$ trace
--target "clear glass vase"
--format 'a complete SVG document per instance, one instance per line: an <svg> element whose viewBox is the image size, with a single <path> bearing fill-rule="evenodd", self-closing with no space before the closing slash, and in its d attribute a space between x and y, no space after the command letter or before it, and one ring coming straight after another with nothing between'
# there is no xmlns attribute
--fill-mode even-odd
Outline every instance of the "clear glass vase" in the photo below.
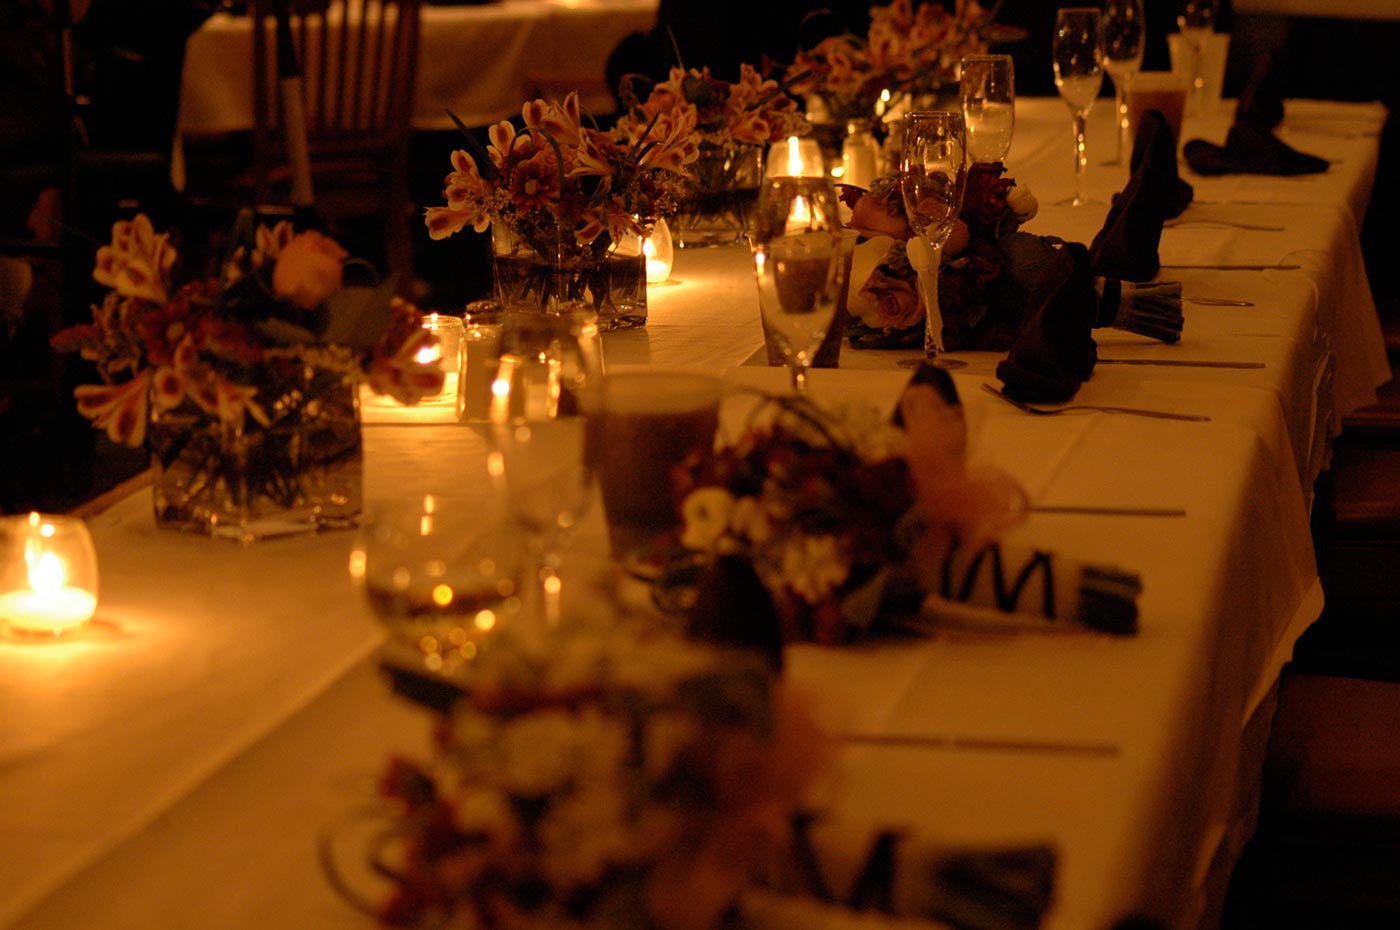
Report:
<svg viewBox="0 0 1400 930"><path fill-rule="evenodd" d="M536 246L509 228L493 223L492 238L497 297L504 307L528 303L546 309L583 305L596 313L599 330L608 331L644 326L647 319L646 270L640 235L615 244L605 236L584 247L571 243L547 250Z"/></svg>
<svg viewBox="0 0 1400 930"><path fill-rule="evenodd" d="M340 372L308 366L291 377L259 388L257 400L271 421L265 426L246 415L241 423L224 420L189 401L163 412L152 403L146 441L152 460L155 519L160 528L204 534L248 544L259 540L356 525L362 502L362 438L357 386Z"/></svg>
<svg viewBox="0 0 1400 930"><path fill-rule="evenodd" d="M762 147L752 145L722 146L702 145L698 158L690 167L693 177L674 217L669 220L673 242L681 249L734 244L747 233L749 216L757 200L758 188L762 175Z"/></svg>

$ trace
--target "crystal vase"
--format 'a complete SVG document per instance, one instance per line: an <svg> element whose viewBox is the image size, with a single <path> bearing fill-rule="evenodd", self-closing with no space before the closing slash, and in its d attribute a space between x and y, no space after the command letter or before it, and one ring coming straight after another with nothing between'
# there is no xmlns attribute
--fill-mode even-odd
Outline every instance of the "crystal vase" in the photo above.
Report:
<svg viewBox="0 0 1400 930"><path fill-rule="evenodd" d="M265 425L249 413L239 420L223 419L188 400L173 409L160 411L153 403L146 439L152 462L155 518L158 527L204 534L248 544L259 540L355 525L362 505L362 439L357 387L339 372L307 366L289 376L260 386L255 399L268 421Z"/></svg>
<svg viewBox="0 0 1400 930"><path fill-rule="evenodd" d="M673 240L680 249L734 244L747 233L749 215L757 201L758 188L762 173L762 147L752 145L729 146L702 145L699 156L690 167L692 175L676 214L669 222Z"/></svg>
<svg viewBox="0 0 1400 930"><path fill-rule="evenodd" d="M626 329L645 325L647 318L646 272L640 237L630 237L632 241L614 243L605 235L587 245L556 244L550 249L539 247L512 230L493 223L492 230L496 291L502 307L528 303L545 309L583 305L595 311L600 331Z"/></svg>

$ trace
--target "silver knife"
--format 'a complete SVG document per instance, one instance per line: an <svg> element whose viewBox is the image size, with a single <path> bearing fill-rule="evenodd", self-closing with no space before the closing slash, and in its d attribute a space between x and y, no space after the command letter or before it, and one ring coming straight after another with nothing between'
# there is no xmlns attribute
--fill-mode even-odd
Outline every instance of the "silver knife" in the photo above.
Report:
<svg viewBox="0 0 1400 930"><path fill-rule="evenodd" d="M1233 361L1187 360L1163 359L1130 359L1098 358L1098 364L1113 364L1181 367L1223 368L1240 369L1261 369L1267 366L1262 362Z"/></svg>
<svg viewBox="0 0 1400 930"><path fill-rule="evenodd" d="M1166 269L1219 270L1238 270L1255 271L1278 270L1299 270L1302 266L1298 264L1162 264L1159 268Z"/></svg>
<svg viewBox="0 0 1400 930"><path fill-rule="evenodd" d="M1012 739L945 734L870 734L848 733L837 737L841 742L862 745L908 748L923 748L964 751L1013 752L1082 755L1104 757L1115 757L1121 753L1121 747L1116 743L1105 741L1067 741L1024 739Z"/></svg>

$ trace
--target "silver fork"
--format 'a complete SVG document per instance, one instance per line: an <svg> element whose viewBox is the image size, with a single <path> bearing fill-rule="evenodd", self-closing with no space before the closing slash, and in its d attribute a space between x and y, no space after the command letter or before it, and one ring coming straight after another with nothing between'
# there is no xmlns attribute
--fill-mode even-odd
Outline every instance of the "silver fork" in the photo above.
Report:
<svg viewBox="0 0 1400 930"><path fill-rule="evenodd" d="M1126 407L1097 405L1077 404L1055 407L1042 407L1029 404L1011 397L984 381L981 386L987 392L1028 413L1043 416L1053 416L1078 411L1087 412L1091 411L1115 414L1135 415L1156 418L1197 422L1209 422L1211 417Z"/></svg>
<svg viewBox="0 0 1400 930"><path fill-rule="evenodd" d="M1175 219L1164 222L1164 228L1175 228L1194 225L1211 226L1249 231L1261 231L1278 232L1285 231L1284 227L1280 226L1252 224L1233 221L1201 218L1193 218L1189 219Z"/></svg>

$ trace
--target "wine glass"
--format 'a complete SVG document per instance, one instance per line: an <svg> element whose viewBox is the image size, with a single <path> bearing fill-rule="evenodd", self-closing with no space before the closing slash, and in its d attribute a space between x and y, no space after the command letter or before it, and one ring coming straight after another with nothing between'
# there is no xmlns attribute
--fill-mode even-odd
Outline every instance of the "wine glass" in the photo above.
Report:
<svg viewBox="0 0 1400 930"><path fill-rule="evenodd" d="M1008 153L1014 132L1014 107L1015 99L1013 58L1006 54L990 54L963 57L961 64L960 88L962 112L965 120L968 150L971 161L988 163L1002 161Z"/></svg>
<svg viewBox="0 0 1400 930"><path fill-rule="evenodd" d="M938 276L942 250L958 219L964 197L968 165L967 132L962 113L922 110L909 112L904 118L900 174L902 195L909 223L917 235L906 244L907 255L918 274L926 311L925 356L929 362L944 368L959 367L965 363L940 357L942 350L942 320L938 300Z"/></svg>
<svg viewBox="0 0 1400 930"><path fill-rule="evenodd" d="M824 177L769 177L760 189L753 230L750 239L763 323L782 352L795 392L806 392L808 370L834 319L844 281L838 203L831 179Z"/></svg>
<svg viewBox="0 0 1400 930"><path fill-rule="evenodd" d="M1191 81L1191 108L1194 113L1202 112L1205 93L1204 62L1210 36L1213 30L1217 6L1216 0L1178 0L1177 23L1184 43L1190 47L1192 56Z"/></svg>
<svg viewBox="0 0 1400 930"><path fill-rule="evenodd" d="M1070 203L1078 207L1089 202L1085 192L1085 175L1087 167L1086 126L1088 114L1101 88L1103 76L1103 59L1100 10L1091 6L1058 9L1052 51L1056 89L1071 111L1075 140L1075 193Z"/></svg>
<svg viewBox="0 0 1400 930"><path fill-rule="evenodd" d="M1102 39L1105 69L1112 79L1115 95L1115 111L1118 130L1117 152L1114 163L1121 164L1130 148L1129 123L1127 116L1126 89L1133 76L1141 69L1144 53L1146 28L1143 0L1104 0L1102 23Z"/></svg>
<svg viewBox="0 0 1400 930"><path fill-rule="evenodd" d="M522 564L518 534L500 520L489 499L455 492L450 495L432 493L371 501L362 514L358 538L351 552L350 577L389 636L386 651L414 657L406 661L447 678L467 672L496 629L512 622L521 609Z"/></svg>
<svg viewBox="0 0 1400 930"><path fill-rule="evenodd" d="M602 376L596 324L581 310L542 311L532 307L507 308L501 334L501 352L488 407L488 432L491 443L487 464L510 516L527 535L539 585L534 593L540 602L535 614L549 629L558 625L561 582L558 573L559 554L590 503L592 474L585 456L585 415Z"/></svg>

